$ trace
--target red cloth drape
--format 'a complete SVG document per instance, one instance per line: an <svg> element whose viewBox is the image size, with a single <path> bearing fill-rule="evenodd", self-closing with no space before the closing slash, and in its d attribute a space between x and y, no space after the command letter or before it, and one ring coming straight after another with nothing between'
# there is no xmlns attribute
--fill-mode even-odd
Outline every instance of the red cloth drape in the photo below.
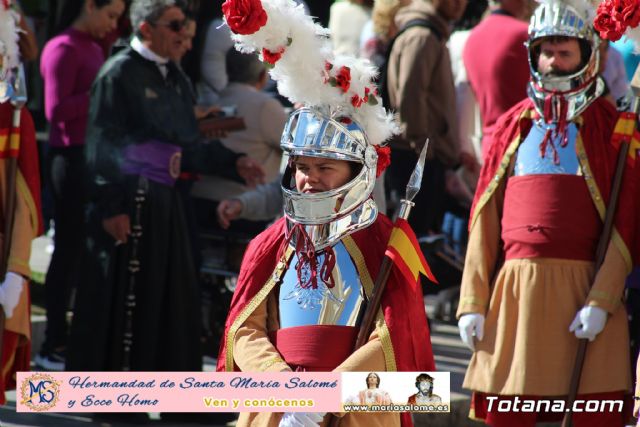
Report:
<svg viewBox="0 0 640 427"><path fill-rule="evenodd" d="M618 115L612 104L603 98L598 98L581 114L582 124L579 130L593 177L606 207L609 201L611 186L618 154L615 146L610 142ZM532 117L537 117L530 100L526 99L515 106L501 117L496 124L495 132L489 142L489 152L481 171L472 208L471 218L473 220L478 202L496 176L510 144L517 138L524 140L532 125ZM615 226L629 250L634 265L640 264L640 199L637 195L640 191L640 156L636 156L635 164L626 166L615 221ZM519 119L525 110L530 112Z"/></svg>

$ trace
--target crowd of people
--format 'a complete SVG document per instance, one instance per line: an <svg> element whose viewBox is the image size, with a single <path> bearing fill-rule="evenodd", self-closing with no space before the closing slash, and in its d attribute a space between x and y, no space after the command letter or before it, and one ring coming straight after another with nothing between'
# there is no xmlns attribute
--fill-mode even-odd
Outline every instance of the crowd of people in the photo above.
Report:
<svg viewBox="0 0 640 427"><path fill-rule="evenodd" d="M577 398L625 401L623 412L573 413L577 426L622 426L631 417L634 366L640 345L640 225L638 149L626 124L633 99L630 82L639 57L625 47L629 41L609 42L593 27L595 8L587 0L336 0L331 6L296 0L284 8L271 7L272 0L256 2L265 19L246 20L234 1L140 0L53 1L48 36L37 43L27 1L2 2L3 18L21 31L17 45L35 91L40 79L48 141L37 147L31 110L38 112L37 101L19 104L16 54L5 47L0 68L0 132L0 181L6 242L0 255L0 302L5 314L0 391L15 386L12 372L29 368L29 243L48 225L55 229L55 244L45 282L46 334L34 362L42 369L82 371L201 371L203 361L202 232L238 233L249 238L221 339L218 370L267 371L315 370L428 372L435 369L421 286L408 286L401 270L392 269L375 325L362 348L352 348L394 225L392 221L424 147L428 144L420 185L406 229L420 237L444 234L464 265L457 316L462 341L474 352L463 385L472 391L472 416L492 426L532 425L558 415L493 411L489 402L523 396L536 400L568 395L574 359L581 340L589 342ZM330 414L242 414L238 425L294 425L329 422ZM407 414L350 414L341 418L342 425L406 425ZM328 11L328 39L317 34L311 16L319 6ZM433 378L423 373L416 379L417 399L431 397ZM631 141L630 153L618 163L618 148ZM618 191L611 185L622 164L626 165ZM373 372L367 380L368 389L377 390L380 378ZM288 22L284 40L271 22ZM11 137L20 141L18 154L12 153ZM359 400L381 399L364 390ZM17 155L17 174L6 159Z"/></svg>

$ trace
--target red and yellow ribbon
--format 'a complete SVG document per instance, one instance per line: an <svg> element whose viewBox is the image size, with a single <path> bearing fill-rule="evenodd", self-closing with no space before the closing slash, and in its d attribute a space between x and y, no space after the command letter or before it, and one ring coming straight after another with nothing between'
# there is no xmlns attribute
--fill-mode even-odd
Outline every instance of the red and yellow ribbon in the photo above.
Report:
<svg viewBox="0 0 640 427"><path fill-rule="evenodd" d="M20 145L20 128L12 128L10 132L9 129L0 129L0 158L7 158L12 157L17 158L19 153Z"/></svg>
<svg viewBox="0 0 640 427"><path fill-rule="evenodd" d="M386 254L395 264L408 282L415 286L420 272L433 282L438 283L425 259L415 235L407 221L402 219L398 219L395 224L386 250Z"/></svg>
<svg viewBox="0 0 640 427"><path fill-rule="evenodd" d="M627 160L629 166L634 167L637 154L640 149L640 131L639 133L636 126L637 120L637 115L632 112L622 112L617 120L611 140L612 144L617 150L624 141L629 142L629 146Z"/></svg>

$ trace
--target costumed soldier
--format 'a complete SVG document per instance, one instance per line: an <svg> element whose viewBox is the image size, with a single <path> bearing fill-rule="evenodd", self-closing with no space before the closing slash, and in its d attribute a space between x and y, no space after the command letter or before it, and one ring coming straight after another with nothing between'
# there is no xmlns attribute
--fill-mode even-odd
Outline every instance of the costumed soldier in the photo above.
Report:
<svg viewBox="0 0 640 427"><path fill-rule="evenodd" d="M0 406L6 403L4 391L15 388L15 372L30 370L31 337L30 316L30 295L28 281L31 275L29 265L31 242L41 231L40 186L38 157L33 120L28 110L22 107L24 100L24 78L19 71L20 66L19 35L18 30L20 15L10 2L0 2L0 195L1 205L0 216L2 255L2 265L7 267L6 275L0 285L0 305L6 319L2 333L2 352L0 364ZM5 224L10 221L13 216L13 226L9 228ZM16 170L9 166L17 161ZM13 204L12 215L7 212Z"/></svg>
<svg viewBox="0 0 640 427"><path fill-rule="evenodd" d="M594 278L594 262L618 155L613 131L619 116L613 105L601 96L605 86L597 74L599 38L592 27L592 8L583 1L544 1L531 18L528 44L531 78L527 98L499 118L477 189L470 224L470 238L463 277L458 313L461 338L474 352L463 385L473 391L471 416L494 426L533 426L536 422L561 417L564 413L498 412L497 407L500 400L560 398L567 397L579 339L590 339L577 399L623 399L631 389L626 309L621 303L626 275L639 260L638 209L638 160L629 156L616 213L612 237L602 265ZM572 413L575 426L623 426L623 412Z"/></svg>
<svg viewBox="0 0 640 427"><path fill-rule="evenodd" d="M434 363L421 288L410 282L394 267L384 294L375 329L363 347L353 351L360 313L371 294L393 226L389 219L379 212L371 196L376 177L388 163L388 151L378 145L396 131L396 125L377 100L372 82L375 70L367 61L345 56L334 56L322 34L326 31L315 24L300 7L288 6L277 0L254 2L250 12L230 0L223 5L226 21L234 33L236 43L243 51L259 51L262 59L273 64L271 74L278 82L279 91L293 102L306 105L289 116L280 145L290 158L282 180L285 216L252 241L245 254L225 329L225 334L218 361L220 371L409 371L434 369ZM327 424L323 414L279 413L241 413L238 426L283 426ZM409 414L379 413L375 414L346 414L341 425L393 426L411 425Z"/></svg>

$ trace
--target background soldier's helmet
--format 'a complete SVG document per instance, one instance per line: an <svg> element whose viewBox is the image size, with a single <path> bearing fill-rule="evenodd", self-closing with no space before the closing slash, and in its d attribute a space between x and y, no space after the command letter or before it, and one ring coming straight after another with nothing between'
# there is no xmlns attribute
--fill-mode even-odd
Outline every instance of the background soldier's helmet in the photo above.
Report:
<svg viewBox="0 0 640 427"><path fill-rule="evenodd" d="M556 115L558 111L566 111L565 120L570 120L586 109L604 91L604 83L599 76L599 47L601 40L592 24L595 11L591 4L583 0L545 0L538 6L531 18L526 46L528 50L531 79L528 88L528 95L534 103L537 111L548 122L556 122L560 120ZM537 68L538 58L542 41L551 37L569 37L577 39L581 49L582 63L578 70L566 76L550 76L541 74ZM546 110L555 112L553 117L545 117L545 101L555 103L566 102L566 109L552 108Z"/></svg>
<svg viewBox="0 0 640 427"><path fill-rule="evenodd" d="M17 70L20 63L18 40L19 42L18 24L19 16L16 10L14 10L11 2L0 1L0 103L5 102L10 99L13 92L13 84L17 74Z"/></svg>

